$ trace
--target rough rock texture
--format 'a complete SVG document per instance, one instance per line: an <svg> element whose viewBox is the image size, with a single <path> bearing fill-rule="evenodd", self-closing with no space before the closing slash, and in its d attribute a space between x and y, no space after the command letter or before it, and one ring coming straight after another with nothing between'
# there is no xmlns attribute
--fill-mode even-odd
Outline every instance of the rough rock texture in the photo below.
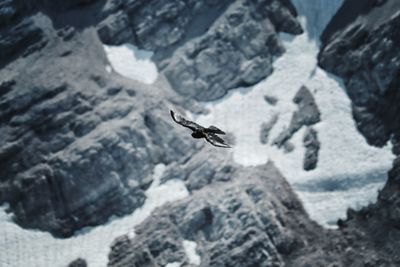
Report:
<svg viewBox="0 0 400 267"><path fill-rule="evenodd" d="M311 127L307 127L307 129L304 134L303 140L303 144L306 149L303 164L303 169L307 171L315 169L317 167L318 159L318 154L320 147L320 143L318 139L317 131Z"/></svg>
<svg viewBox="0 0 400 267"><path fill-rule="evenodd" d="M358 1L347 1L338 14L337 19L332 21L323 36L323 47L319 55L319 63L322 67L343 78L347 92L353 103L353 112L359 130L366 138L369 143L373 145L382 146L389 140L392 133L399 132L400 123L398 119L400 94L399 96L400 76L400 56L397 51L400 46L399 32L400 18L400 1L391 0L381 3L370 0L364 4L356 3ZM351 19L346 19L348 23L343 25L342 19L338 17L351 16L347 13L350 8L356 10L356 17L352 11Z"/></svg>
<svg viewBox="0 0 400 267"><path fill-rule="evenodd" d="M8 54L1 54L0 61L5 64L0 74L0 169L0 203L9 202L16 222L23 226L49 231L58 236L69 236L76 230L88 225L96 225L106 222L110 216L129 213L142 204L145 198L143 191L150 185L154 164L178 162L191 155L196 143L189 142L190 136L184 135L182 129L172 128L165 99L171 96L163 95L163 91L155 91L146 86L105 71L106 59L104 51L95 31L91 28L81 31L75 31L79 27L85 28L90 21L81 21L79 25L69 25L75 14L63 13L59 20L38 13L28 25L23 27L25 20L13 27L14 18L10 15L10 24L1 30L0 45ZM52 37L46 40L47 44L38 51L32 50L29 35L33 34L32 40L40 40L43 32ZM97 11L91 5L81 11L89 17ZM11 62L9 55L25 55ZM13 34L7 34L14 27L20 27L20 31L12 30ZM35 23L40 17L40 25ZM39 27L39 31L30 31Z"/></svg>
<svg viewBox="0 0 400 267"><path fill-rule="evenodd" d="M283 146L297 131L304 126L309 126L314 124L320 121L320 113L313 96L309 89L304 86L302 86L296 94L293 100L294 103L298 105L298 110L293 113L290 123L288 128L282 131L279 136L272 142L279 147Z"/></svg>
<svg viewBox="0 0 400 267"><path fill-rule="evenodd" d="M274 114L270 119L268 122L262 123L261 127L260 138L260 142L263 144L267 144L268 142L269 134L271 130L278 120L279 116L279 114Z"/></svg>
<svg viewBox="0 0 400 267"><path fill-rule="evenodd" d="M288 185L276 170L271 163L263 167L251 168L239 170L235 168L230 174L232 180L228 182L215 181L213 187L205 187L193 193L191 198L169 205L157 210L154 215L136 229L136 235L133 239L126 235L115 240L109 255L109 266L164 266L168 263L175 262L180 262L187 266L188 260L182 245L183 240L191 240L197 243L197 252L201 258L201 266L215 267L220 266L283 266L285 262L283 255L288 255L301 248L301 241L291 227L297 225L303 225L305 215L300 203L292 194L288 194ZM290 213L296 217L286 216ZM281 192L277 194L271 192Z"/></svg>
<svg viewBox="0 0 400 267"><path fill-rule="evenodd" d="M27 7L22 1L8 0L0 2L0 68L10 61L21 55L26 56L43 47L46 43L45 30L40 27L40 25L45 18L40 14L31 15Z"/></svg>
<svg viewBox="0 0 400 267"><path fill-rule="evenodd" d="M166 68L165 73L174 89L180 93L194 98L198 100L214 100L226 94L227 90L240 86L246 86L254 84L272 73L273 56L278 56L284 51L277 34L280 30L296 34L302 33L302 29L287 6L283 2L277 1L270 3L266 1L237 1L228 8L224 15L215 22L207 33L182 47L176 52L174 57Z"/></svg>
<svg viewBox="0 0 400 267"><path fill-rule="evenodd" d="M265 101L269 104L273 106L275 106L277 104L278 100L277 98L273 96L265 95L264 98Z"/></svg>
<svg viewBox="0 0 400 267"><path fill-rule="evenodd" d="M295 17L296 13L290 1L277 0L267 1L263 0L219 1L190 1L174 0L172 1L128 1L124 2L110 1L103 10L111 13L98 25L98 32L102 41L108 44L120 44L124 42L132 42L142 48L156 52L154 58L158 64L159 68L165 70L166 76L174 89L182 95L200 100L214 100L223 96L230 89L240 86L254 84L272 73L272 65L273 57L279 56L284 50L278 38L278 32L286 32L294 34L302 33L301 27Z"/></svg>
<svg viewBox="0 0 400 267"><path fill-rule="evenodd" d="M395 0L379 1L366 1L362 2L347 0L331 22L323 36L323 46L319 56L319 65L344 79L346 90L352 101L353 107L353 114L359 130L371 145L382 146L391 140L393 144L393 151L396 155L400 155L399 146L400 126L399 122L400 106L400 56L398 52L400 48L399 30L400 26L400 2ZM377 252L394 261L393 265L387 265L381 264L381 266L394 266L400 264L399 252L398 248L400 217L400 182L400 161L398 156L394 162L385 187L380 191L377 202L357 212L349 210L347 220L339 222L343 231L349 232L358 229L370 243L374 245Z"/></svg>
<svg viewBox="0 0 400 267"><path fill-rule="evenodd" d="M87 267L87 263L86 262L84 259L79 258L71 262L68 266L69 267Z"/></svg>
<svg viewBox="0 0 400 267"><path fill-rule="evenodd" d="M337 231L324 230L314 222L310 221L300 202L272 163L250 168L228 165L229 161L223 161L219 154L213 159L194 158L189 161L218 164L223 169L227 167L231 170L225 180L210 179L211 186L205 186L194 189L189 197L181 201L168 204L154 211L148 219L134 229L135 234L129 233L116 239L111 246L108 266L114 267L138 266L143 267L150 266L154 267L165 266L169 263L178 262L185 266L192 266L183 246L183 240L195 241L196 245L196 253L201 257L200 267L235 266L239 267L262 266L297 266L301 267L314 266L338 266L342 267L353 266L397 266L394 254L377 252L374 244L368 240L363 231L356 229ZM175 176L176 179L188 179L184 177ZM392 247L392 251L397 249Z"/></svg>

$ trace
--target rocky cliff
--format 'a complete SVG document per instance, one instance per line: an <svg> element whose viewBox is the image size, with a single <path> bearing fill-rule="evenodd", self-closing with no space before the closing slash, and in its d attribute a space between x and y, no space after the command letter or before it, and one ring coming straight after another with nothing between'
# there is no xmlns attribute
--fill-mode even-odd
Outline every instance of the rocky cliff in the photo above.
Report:
<svg viewBox="0 0 400 267"><path fill-rule="evenodd" d="M350 211L348 221L340 221L341 231L325 230L309 219L300 202L284 178L271 162L257 167L244 167L233 163L227 152L213 149L193 140L184 129L173 126L167 110L172 106L182 112L186 110L204 112L197 102L220 98L233 88L255 84L273 72L272 62L285 52L278 33L299 34L303 31L296 17L296 10L289 0L194 1L172 0L159 1L129 0L111 0L37 1L7 0L0 3L0 204L8 201L15 222L24 227L47 231L58 237L69 237L85 226L97 226L108 222L113 215L122 216L137 210L146 200L146 191L153 183L153 170L158 163L166 164L161 180L163 184L174 178L183 182L190 195L181 201L168 204L158 209L139 226L114 241L109 256L108 266L166 266L175 262L183 266L199 265L190 258L185 244L196 244L201 266L395 266L399 264L396 252L399 225L398 166L397 161L378 203L357 213ZM398 56L391 48L398 47L398 13L389 13L399 7L395 1L366 1L368 8L362 5L357 19L348 14L345 23L332 21L324 35L320 61L322 66L343 77L354 104L354 113L359 127L371 144L383 145L391 136L398 154L397 97L399 71ZM130 43L153 52L160 76L155 83L149 85L125 78L107 69L108 63L102 44L114 45ZM320 114L308 89L303 87L294 100L298 107L292 118L291 129L282 133L282 144L302 126L310 126L320 120ZM310 127L304 136L305 156L304 169L312 169L316 167L319 144L317 133ZM347 0L340 12L347 14L356 5L355 1ZM71 262L71 266L87 266L84 256ZM268 124L261 138L268 139ZM273 105L274 101L270 96L267 101Z"/></svg>
<svg viewBox="0 0 400 267"><path fill-rule="evenodd" d="M69 236L77 229L106 222L110 216L127 214L143 204L145 191L152 181L151 174L155 164L187 161L196 149L186 135L180 135L181 129L171 128L168 115L169 98L176 105L196 108L186 96L198 99L210 99L222 95L229 89L243 83L251 84L271 73L272 57L284 52L277 33L281 31L301 33L301 28L295 18L295 10L289 1L242 1L232 4L227 1L59 1L39 1L31 2L11 0L0 3L1 32L0 41L0 107L0 130L2 137L0 148L0 203L9 202L16 222L23 226L49 231L58 236ZM175 90L184 96L186 100L175 93L162 78L155 86L147 86L106 71L107 59L101 44L120 44L126 42L133 43L142 48L153 50L160 70L164 69ZM190 67L197 73L198 78L189 75ZM224 68L226 62L231 62L234 69ZM246 69L244 77L236 75ZM220 85L218 91L211 84ZM192 65L187 68L182 62Z"/></svg>
<svg viewBox="0 0 400 267"><path fill-rule="evenodd" d="M366 1L362 3L358 1L347 0L329 24L322 36L323 46L319 55L319 62L322 67L344 79L346 90L352 101L353 114L359 130L371 145L382 146L388 142L393 142L393 154L400 155L399 142L400 130L399 126L400 76L400 56L398 52L400 48L400 5L399 1ZM397 248L400 222L400 212L399 208L400 198L399 184L400 178L399 172L400 160L397 155L385 186L379 194L377 203L365 208L358 212L350 210L348 219L340 222L343 228L361 228L378 250L390 257L395 258L399 261Z"/></svg>

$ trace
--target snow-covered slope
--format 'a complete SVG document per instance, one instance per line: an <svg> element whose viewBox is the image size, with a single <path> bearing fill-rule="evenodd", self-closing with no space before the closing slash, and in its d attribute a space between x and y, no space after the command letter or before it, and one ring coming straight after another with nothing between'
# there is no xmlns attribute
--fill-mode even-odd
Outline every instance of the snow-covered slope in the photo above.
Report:
<svg viewBox="0 0 400 267"><path fill-rule="evenodd" d="M54 266L64 267L70 262L80 257L86 260L89 267L102 267L107 266L107 261L108 255L112 241L117 237L129 232L134 234L133 227L144 221L151 213L155 208L160 206L167 202L174 201L184 198L189 194L182 180L172 180L160 185L159 180L165 167L161 164L156 166L154 173L154 181L146 193L147 198L144 206L130 215L120 218L114 218L107 224L93 228L84 229L73 237L66 239L58 239L45 232L23 229L14 223L5 212L5 205L0 210L0 266L5 267L28 266L33 267L37 267Z"/></svg>
<svg viewBox="0 0 400 267"><path fill-rule="evenodd" d="M382 187L393 158L390 147L378 148L370 146L356 129L351 112L351 103L340 80L317 67L318 42L306 32L299 36L283 35L286 53L274 63L274 74L253 87L233 90L224 98L205 105L211 112L204 116L190 116L203 125L215 125L235 134L236 144L232 150L235 161L244 165L253 165L262 164L270 160L274 162L298 193L311 217L321 224L326 226L334 224L339 217L344 217L348 207L357 208L376 199L378 189ZM267 145L262 145L259 138L262 123L270 121L272 116L278 115L278 121L269 133L272 141L284 129L288 127L293 113L297 108L293 101L293 97L303 84L312 92L321 113L321 122L315 125L321 145L317 169L308 172L303 170L304 148L302 142L304 129L297 132L290 141L296 146L293 152L287 153L273 145L271 140ZM318 6L321 9L307 12L308 8L314 9L310 2L295 1L303 24L306 25L309 19L313 22L323 20L319 23L327 23L341 1L321 1ZM278 100L276 105L269 105L264 99L264 95L273 96ZM320 28L314 27L315 32L321 32ZM323 4L330 3L327 10ZM315 13L319 14L318 19L315 18ZM306 31L311 27L305 27Z"/></svg>

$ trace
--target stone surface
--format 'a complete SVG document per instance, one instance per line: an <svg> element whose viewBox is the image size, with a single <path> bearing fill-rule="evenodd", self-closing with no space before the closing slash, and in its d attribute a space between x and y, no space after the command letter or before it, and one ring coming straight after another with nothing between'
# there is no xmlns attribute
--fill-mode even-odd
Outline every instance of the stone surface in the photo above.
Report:
<svg viewBox="0 0 400 267"><path fill-rule="evenodd" d="M307 127L307 129L304 134L303 140L303 144L306 149L304 158L303 165L304 170L309 171L314 169L317 167L318 159L318 155L320 147L320 143L318 139L317 131L311 127Z"/></svg>
<svg viewBox="0 0 400 267"><path fill-rule="evenodd" d="M319 64L327 70L343 78L347 93L352 101L353 114L358 129L364 136L369 144L383 147L390 139L393 144L393 152L399 156L399 125L400 59L398 51L400 47L399 36L400 14L400 3L394 0L382 1L374 1L370 0L362 3L357 1L346 1L324 33L322 40L322 48L319 55ZM399 233L398 229L400 221L400 191L398 186L400 179L399 171L400 163L398 156L394 162L385 186L379 193L377 202L359 211L349 210L347 220L341 220L339 224L344 232L356 231L371 243L376 245L376 252L393 263L381 262L378 258L367 260L363 264L387 266L397 266L400 262L397 246ZM357 240L351 240L355 244Z"/></svg>
<svg viewBox="0 0 400 267"><path fill-rule="evenodd" d="M290 123L287 129L283 130L276 139L272 142L279 147L283 146L297 131L304 126L309 126L314 124L320 121L320 113L313 96L309 89L304 86L302 86L296 94L293 101L298 106L298 110L293 113Z"/></svg>
<svg viewBox="0 0 400 267"><path fill-rule="evenodd" d="M181 94L189 96L201 101L217 99L225 95L228 90L236 87L253 85L272 73L272 58L278 56L285 51L278 38L278 31L284 31L298 34L303 31L286 5L278 0L268 4L264 1L238 1L228 7L227 11L212 25L206 34L187 43L176 51L175 55L164 71L174 89Z"/></svg>
<svg viewBox="0 0 400 267"><path fill-rule="evenodd" d="M304 212L299 201L292 195L288 194L288 185L272 165L268 164L262 167L242 169L235 168L231 173L233 180L226 182L214 181L213 187L204 187L194 192L191 198L159 209L148 219L135 230L136 235L132 238L126 235L116 239L111 249L108 266L127 266L131 264L135 266L164 266L168 263L179 262L187 266L188 259L182 246L183 240L191 240L196 242L197 246L196 252L201 256L201 266L242 266L281 266L285 264L284 255L295 254L301 247L299 238L291 227L300 223L304 220ZM295 212L293 217L288 217L283 214Z"/></svg>
<svg viewBox="0 0 400 267"><path fill-rule="evenodd" d="M276 123L278 120L279 116L278 114L274 114L270 119L268 122L262 123L261 127L260 138L260 142L263 144L267 144L268 142L269 134L273 127Z"/></svg>
<svg viewBox="0 0 400 267"><path fill-rule="evenodd" d="M391 133L397 132L400 126L396 118L399 113L399 96L400 58L397 52L399 46L398 31L400 23L400 15L398 11L400 6L398 1L387 1L376 6L376 1L368 1L363 5L358 4L354 1L350 1L339 11L345 15L349 16L346 10L353 8L358 16L347 19L349 23L344 25L339 19L333 20L324 35L325 42L319 55L319 63L322 67L343 78L347 92L352 101L353 107L353 115L357 122L357 127L371 145L383 146L389 140ZM341 32L335 32L337 28Z"/></svg>
<svg viewBox="0 0 400 267"><path fill-rule="evenodd" d="M8 202L15 222L24 227L42 229L60 237L66 237L85 226L94 226L107 222L112 215L122 216L141 206L145 199L144 192L152 181L152 174L155 164L178 162L194 153L194 144L181 128L172 128L167 106L166 95L161 91L151 90L144 85L123 78L105 70L107 62L102 45L94 29L90 28L92 21L80 21L82 27L89 27L85 32L76 31L76 25L69 25L75 13L64 13L62 19L52 22L42 14L16 21L17 26L10 25L0 32L0 45L3 49L1 60L6 66L0 73L0 131L2 138L0 142L0 203ZM31 37L35 40L36 30L51 36L40 50L32 49L37 43L30 43ZM93 7L88 7L81 12L89 12ZM184 102L178 96L174 96L178 102ZM17 57L12 63L10 55Z"/></svg>
<svg viewBox="0 0 400 267"><path fill-rule="evenodd" d="M71 262L68 266L69 267L87 267L87 264L85 260L81 258L79 258Z"/></svg>
<svg viewBox="0 0 400 267"><path fill-rule="evenodd" d="M277 104L278 100L277 98L273 96L265 95L264 98L267 103L273 106L275 106Z"/></svg>

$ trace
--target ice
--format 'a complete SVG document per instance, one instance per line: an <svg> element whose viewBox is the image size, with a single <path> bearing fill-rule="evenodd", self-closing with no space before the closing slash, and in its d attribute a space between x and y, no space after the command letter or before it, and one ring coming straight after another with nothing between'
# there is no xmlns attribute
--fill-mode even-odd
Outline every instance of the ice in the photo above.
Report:
<svg viewBox="0 0 400 267"><path fill-rule="evenodd" d="M125 44L118 46L113 46L103 45L105 51L109 61L112 67L115 71L121 75L134 80L147 84L151 84L155 82L158 76L158 71L156 66L151 59L153 52L139 49L135 46L131 44ZM110 73L111 69L105 69Z"/></svg>
<svg viewBox="0 0 400 267"><path fill-rule="evenodd" d="M106 267L111 243L115 238L124 234L130 233L130 237L134 236L134 227L144 221L156 207L159 207L167 202L170 202L185 198L189 194L184 184L181 180L171 180L161 185L159 180L165 166L159 163L154 170L154 180L152 184L146 192L147 198L144 205L131 214L120 218L114 218L104 225L84 229L71 238L63 239L54 238L48 233L35 230L29 230L23 229L11 221L9 214L5 214L6 204L0 210L0 266L5 267L25 266L36 267L58 266L63 267L67 266L69 262L80 257L86 260L89 267Z"/></svg>
<svg viewBox="0 0 400 267"><path fill-rule="evenodd" d="M186 254L189 259L189 263L195 265L200 265L201 261L201 260L200 256L196 253L196 249L197 245L196 242L188 240L184 240L183 242L183 246Z"/></svg>
<svg viewBox="0 0 400 267"><path fill-rule="evenodd" d="M347 208L365 205L376 199L377 191L384 183L394 157L390 145L380 148L369 146L364 138L357 130L351 111L351 102L345 92L341 79L327 73L317 66L318 42L310 37L307 31L299 36L281 35L287 53L275 61L273 74L253 87L233 89L222 99L204 105L210 110L209 114L199 116L188 114L190 118L203 125L216 125L225 131L234 133L236 142L232 150L234 160L238 163L247 166L253 166L265 163L269 160L273 161L297 192L311 217L322 225L329 226L339 218L345 217ZM321 145L317 169L309 172L303 170L304 147L302 143L304 128L297 132L290 141L296 148L289 154L271 144L281 131L288 127L292 114L297 108L293 101L293 97L303 84L312 92L321 113L321 122L315 125ZM279 113L279 119L271 131L268 145L262 145L260 141L261 123L269 121L275 113ZM302 183L311 184L326 180L337 189L323 191L314 187L303 188ZM270 105L264 99L265 94L278 98L276 105ZM308 18L300 14L300 20L304 26ZM308 3L304 2L301 10L305 10ZM358 186L346 187L357 182ZM332 16L334 12L330 10L330 14L322 14ZM367 175L360 176L359 172Z"/></svg>

